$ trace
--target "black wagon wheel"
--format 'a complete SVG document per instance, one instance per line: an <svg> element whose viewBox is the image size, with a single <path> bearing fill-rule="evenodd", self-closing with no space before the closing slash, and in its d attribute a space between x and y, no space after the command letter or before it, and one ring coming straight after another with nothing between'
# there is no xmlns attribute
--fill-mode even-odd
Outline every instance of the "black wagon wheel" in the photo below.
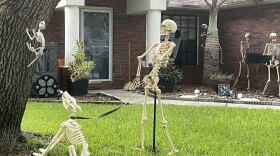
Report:
<svg viewBox="0 0 280 156"><path fill-rule="evenodd" d="M54 77L53 77L49 75L44 75L40 77L36 80L35 85L35 91L39 97L43 98L47 98L56 94L58 89L58 84Z"/></svg>

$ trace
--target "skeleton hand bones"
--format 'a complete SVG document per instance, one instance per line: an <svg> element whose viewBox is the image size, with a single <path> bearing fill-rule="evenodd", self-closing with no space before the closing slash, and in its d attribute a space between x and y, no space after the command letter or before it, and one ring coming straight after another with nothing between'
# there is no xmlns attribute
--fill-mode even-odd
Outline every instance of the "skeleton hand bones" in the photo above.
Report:
<svg viewBox="0 0 280 156"><path fill-rule="evenodd" d="M43 29L45 29L45 22L43 21L39 23L39 28L37 32L36 33L35 29L32 30L33 34L33 36L30 35L29 30L27 27L26 32L31 41L34 40L35 37L37 42L38 41L40 44L41 42L41 46L37 48L32 47L30 42L29 44L28 41L26 44L28 48L30 51L35 53L36 57L28 66L28 67L37 60L39 56L43 54L45 47L45 39L43 33L40 31Z"/></svg>

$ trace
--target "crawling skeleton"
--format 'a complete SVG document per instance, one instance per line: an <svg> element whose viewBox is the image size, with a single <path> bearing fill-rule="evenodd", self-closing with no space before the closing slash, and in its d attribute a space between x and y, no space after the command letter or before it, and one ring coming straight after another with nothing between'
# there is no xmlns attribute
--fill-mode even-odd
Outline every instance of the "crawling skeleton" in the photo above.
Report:
<svg viewBox="0 0 280 156"><path fill-rule="evenodd" d="M70 96L66 90L62 95L63 105L66 109L68 109L72 112L71 114L71 118L68 120L62 123L60 128L57 133L52 139L51 142L46 149L40 149L38 150L42 153L33 153L33 155L38 156L44 156L60 141L65 137L68 139L71 145L67 148L69 148L69 156L76 156L76 153L75 146L80 145L82 146L81 156L89 156L90 154L88 149L88 145L82 133L81 128L75 117L77 112L82 111L79 105L76 104L76 99Z"/></svg>

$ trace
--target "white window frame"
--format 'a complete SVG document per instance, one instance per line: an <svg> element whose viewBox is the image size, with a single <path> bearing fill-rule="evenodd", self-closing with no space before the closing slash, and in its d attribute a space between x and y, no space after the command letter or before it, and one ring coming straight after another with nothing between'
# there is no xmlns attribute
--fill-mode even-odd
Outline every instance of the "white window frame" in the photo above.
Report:
<svg viewBox="0 0 280 156"><path fill-rule="evenodd" d="M81 24L80 31L80 37L83 42L84 40L84 13L87 12L107 13L109 14L109 78L107 79L91 79L90 78L89 83L94 83L104 81L111 81L112 83L112 76L113 58L113 10L112 8L98 7L82 7L80 10L80 20L81 18L80 26Z"/></svg>

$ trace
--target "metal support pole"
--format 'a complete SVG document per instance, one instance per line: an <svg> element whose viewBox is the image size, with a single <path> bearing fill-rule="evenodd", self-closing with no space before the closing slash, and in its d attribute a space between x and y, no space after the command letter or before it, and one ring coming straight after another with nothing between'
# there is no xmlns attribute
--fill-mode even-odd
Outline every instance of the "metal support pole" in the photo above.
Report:
<svg viewBox="0 0 280 156"><path fill-rule="evenodd" d="M153 152L156 152L155 142L156 134L156 90L154 93L154 115L153 130Z"/></svg>

